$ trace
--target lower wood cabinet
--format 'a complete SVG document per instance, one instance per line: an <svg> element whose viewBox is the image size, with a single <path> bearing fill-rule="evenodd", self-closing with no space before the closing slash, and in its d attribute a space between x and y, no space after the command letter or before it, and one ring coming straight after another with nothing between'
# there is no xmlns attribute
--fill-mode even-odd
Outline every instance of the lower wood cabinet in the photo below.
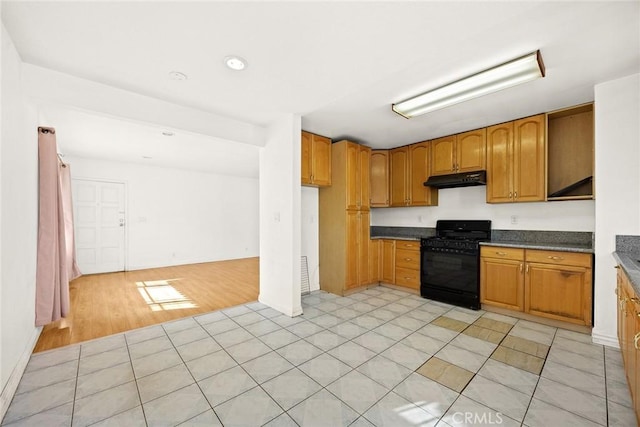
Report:
<svg viewBox="0 0 640 427"><path fill-rule="evenodd" d="M347 249L347 274L345 287L348 289L365 285L371 283L369 279L370 272L369 267L369 245L370 213L367 211L347 211L347 225L346 229L347 233L346 239Z"/></svg>
<svg viewBox="0 0 640 427"><path fill-rule="evenodd" d="M483 247L481 250L481 276L480 281L481 285L480 294L482 303L518 311L524 311L524 249L505 248Z"/></svg>
<svg viewBox="0 0 640 427"><path fill-rule="evenodd" d="M640 300L634 290L625 273L620 268L617 277L617 282L616 293L618 297L617 311L618 319L618 336L627 380L636 416L637 421L640 421L640 306Z"/></svg>
<svg viewBox="0 0 640 427"><path fill-rule="evenodd" d="M382 256L381 260L382 268L381 281L383 282L392 284L395 283L395 261L396 241L384 239L382 242Z"/></svg>
<svg viewBox="0 0 640 427"><path fill-rule="evenodd" d="M592 254L536 250L527 250L515 248L484 246L481 250L481 303L523 312L552 319L583 325L592 325L592 279Z"/></svg>
<svg viewBox="0 0 640 427"><path fill-rule="evenodd" d="M416 240L404 240L382 239L381 244L379 260L380 264L380 281L386 283L418 290L420 286L420 242Z"/></svg>

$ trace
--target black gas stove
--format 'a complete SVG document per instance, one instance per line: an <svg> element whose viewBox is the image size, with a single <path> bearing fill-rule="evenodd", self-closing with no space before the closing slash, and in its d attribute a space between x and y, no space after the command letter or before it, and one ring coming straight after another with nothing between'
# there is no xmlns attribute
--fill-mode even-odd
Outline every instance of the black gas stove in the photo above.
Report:
<svg viewBox="0 0 640 427"><path fill-rule="evenodd" d="M421 239L421 293L423 297L441 301L473 309L480 309L479 286L479 243L491 239L491 221L485 220L438 220L436 226L436 236Z"/></svg>

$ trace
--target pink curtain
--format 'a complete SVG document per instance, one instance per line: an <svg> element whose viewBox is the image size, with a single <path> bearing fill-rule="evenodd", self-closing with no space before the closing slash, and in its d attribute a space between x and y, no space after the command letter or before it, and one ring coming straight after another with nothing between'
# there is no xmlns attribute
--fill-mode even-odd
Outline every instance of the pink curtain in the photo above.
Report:
<svg viewBox="0 0 640 427"><path fill-rule="evenodd" d="M39 162L39 219L36 288L36 326L42 326L66 316L69 310L69 281L80 275L75 259L75 245L73 235L73 220L71 199L69 166L61 163L58 157L55 133L55 129L39 127L38 132Z"/></svg>

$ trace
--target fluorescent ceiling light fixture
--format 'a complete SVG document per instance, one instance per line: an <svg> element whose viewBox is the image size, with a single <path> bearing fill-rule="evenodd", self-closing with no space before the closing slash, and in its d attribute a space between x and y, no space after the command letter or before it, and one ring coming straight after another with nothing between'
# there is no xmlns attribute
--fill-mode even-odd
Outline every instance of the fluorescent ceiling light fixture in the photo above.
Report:
<svg viewBox="0 0 640 427"><path fill-rule="evenodd" d="M232 55L231 56L227 56L224 58L224 62L226 66L232 70L236 71L240 71L246 68L247 66L247 61L242 58L238 56Z"/></svg>
<svg viewBox="0 0 640 427"><path fill-rule="evenodd" d="M446 85L398 103L392 105L392 110L406 118L410 118L501 90L545 76L545 70L539 50Z"/></svg>

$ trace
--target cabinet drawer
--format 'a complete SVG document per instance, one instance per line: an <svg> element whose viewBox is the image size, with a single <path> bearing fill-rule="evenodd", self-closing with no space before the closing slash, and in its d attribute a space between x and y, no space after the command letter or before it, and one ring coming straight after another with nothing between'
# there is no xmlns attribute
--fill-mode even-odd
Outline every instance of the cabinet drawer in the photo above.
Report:
<svg viewBox="0 0 640 427"><path fill-rule="evenodd" d="M415 270L419 270L420 266L420 252L416 250L398 249L396 251L396 259L395 257L396 266L409 269Z"/></svg>
<svg viewBox="0 0 640 427"><path fill-rule="evenodd" d="M413 241L397 240L396 243L396 248L399 249L419 250L420 248L420 241Z"/></svg>
<svg viewBox="0 0 640 427"><path fill-rule="evenodd" d="M410 269L402 268L396 268L396 280L395 284L400 286L404 286L412 288L417 289L419 288L420 280L420 274L419 270Z"/></svg>
<svg viewBox="0 0 640 427"><path fill-rule="evenodd" d="M550 264L587 267L587 268L591 268L592 264L592 254L569 252L534 250L527 250L526 257L527 262L543 263Z"/></svg>
<svg viewBox="0 0 640 427"><path fill-rule="evenodd" d="M481 246L481 257L491 258L506 259L524 261L524 249L518 248L501 247L485 246Z"/></svg>

